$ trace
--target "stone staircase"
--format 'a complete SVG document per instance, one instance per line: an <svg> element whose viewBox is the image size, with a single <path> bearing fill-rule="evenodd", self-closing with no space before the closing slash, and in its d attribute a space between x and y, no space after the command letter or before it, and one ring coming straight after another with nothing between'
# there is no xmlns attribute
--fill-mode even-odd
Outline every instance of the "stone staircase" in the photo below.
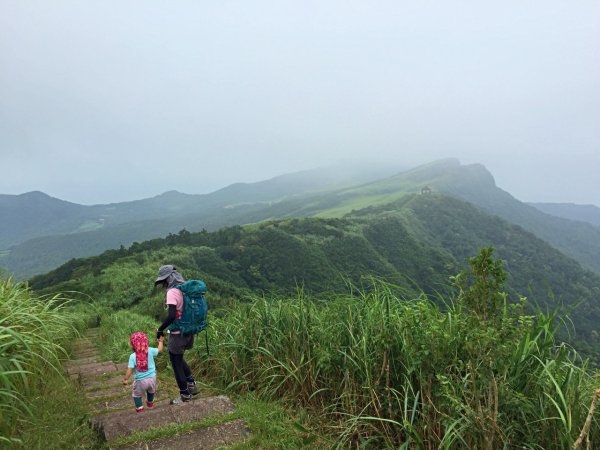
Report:
<svg viewBox="0 0 600 450"><path fill-rule="evenodd" d="M122 384L123 376L127 367L127 363L116 364L112 362L102 361L94 342L99 338L99 329L88 329L84 337L74 343L73 352L74 359L66 362L65 369L72 380L79 385L85 396L90 400L91 426L98 431L112 449L145 449L209 450L220 448L240 442L249 437L250 432L243 420L230 417L236 409L228 397L222 395L216 396L196 397L191 401L178 406L171 405L168 396L161 397L161 392L157 390L154 407L141 413L135 411L131 394L131 384L126 386ZM154 439L144 439L144 432L156 435L157 430L162 437ZM134 433L136 437L135 442L122 443ZM185 429L189 431L177 433L177 429Z"/></svg>

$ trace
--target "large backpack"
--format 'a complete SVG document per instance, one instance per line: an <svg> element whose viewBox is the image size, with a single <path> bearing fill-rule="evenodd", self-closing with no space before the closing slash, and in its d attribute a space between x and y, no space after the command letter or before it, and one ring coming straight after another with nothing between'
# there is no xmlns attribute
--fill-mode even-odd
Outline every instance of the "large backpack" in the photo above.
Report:
<svg viewBox="0 0 600 450"><path fill-rule="evenodd" d="M177 330L184 334L196 334L206 329L208 325L207 318L208 308L205 296L207 290L204 281L200 280L190 280L174 287L182 292L184 300L183 310L180 318L175 320L168 328L171 331Z"/></svg>

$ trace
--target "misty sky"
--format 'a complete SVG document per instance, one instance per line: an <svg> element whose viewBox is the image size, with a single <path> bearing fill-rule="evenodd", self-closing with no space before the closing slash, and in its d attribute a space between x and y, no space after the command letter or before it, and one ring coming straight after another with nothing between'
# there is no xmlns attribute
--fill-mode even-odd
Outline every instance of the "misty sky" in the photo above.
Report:
<svg viewBox="0 0 600 450"><path fill-rule="evenodd" d="M121 201L153 196L172 189L188 193L205 193L238 181L257 181L281 174L346 161L389 161L406 166L453 155L465 163L483 163L494 175L498 185L524 201L561 201L600 204L600 2L596 0L560 1L308 1L214 1L0 0L0 194L16 194L38 189L58 198L85 204Z"/></svg>

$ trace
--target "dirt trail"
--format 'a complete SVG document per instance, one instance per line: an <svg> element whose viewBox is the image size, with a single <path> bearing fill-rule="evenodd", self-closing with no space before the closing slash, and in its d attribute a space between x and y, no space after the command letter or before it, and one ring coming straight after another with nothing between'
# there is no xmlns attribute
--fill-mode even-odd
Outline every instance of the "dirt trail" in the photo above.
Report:
<svg viewBox="0 0 600 450"><path fill-rule="evenodd" d="M249 437L250 432L243 420L232 420L231 416L235 409L233 403L225 396L196 397L191 401L179 406L171 405L168 398L161 398L161 392L157 392L154 407L141 413L135 411L131 395L131 385L125 386L121 383L128 363L115 364L109 361L102 361L95 343L99 336L99 329L89 329L83 337L74 344L73 351L74 359L66 362L65 369L72 380L77 383L90 402L91 424L108 443L111 449L146 449L209 450L237 443ZM134 442L118 446L110 445L116 441L120 441L136 433L151 431L160 434L160 438L145 441L142 436ZM192 430L177 435L175 429L177 425L189 425ZM203 426L199 422L209 418L211 425Z"/></svg>

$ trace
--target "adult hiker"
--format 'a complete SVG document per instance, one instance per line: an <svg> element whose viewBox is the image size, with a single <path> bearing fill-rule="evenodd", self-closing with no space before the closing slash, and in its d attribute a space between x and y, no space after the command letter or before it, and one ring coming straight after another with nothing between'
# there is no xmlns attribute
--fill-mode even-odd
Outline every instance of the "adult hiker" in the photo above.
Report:
<svg viewBox="0 0 600 450"><path fill-rule="evenodd" d="M195 380L188 365L184 359L184 352L193 348L194 340L194 333L186 334L182 333L178 330L170 330L167 347L171 363L173 368L176 381L180 391L180 397L171 401L172 404L180 404L191 400L193 395L197 394L198 391ZM162 265L158 272L158 276L155 281L155 286L162 286L166 291L166 304L168 308L168 313L167 317L157 330L157 340L164 335L164 330L176 320L181 318L184 307L184 297L182 291L175 287L182 284L186 281L173 265Z"/></svg>

